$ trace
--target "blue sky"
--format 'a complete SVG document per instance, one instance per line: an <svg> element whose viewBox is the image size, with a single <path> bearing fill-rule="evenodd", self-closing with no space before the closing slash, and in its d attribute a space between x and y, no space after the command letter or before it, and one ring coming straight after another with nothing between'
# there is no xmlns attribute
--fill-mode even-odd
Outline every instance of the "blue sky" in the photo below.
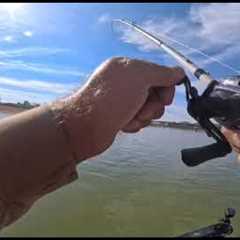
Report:
<svg viewBox="0 0 240 240"><path fill-rule="evenodd" d="M111 20L115 18L122 18L134 21L181 51L207 70L217 79L238 73L240 48L240 3L211 3L207 4L187 3L104 3L29 3L12 4L8 3L0 3L0 97L3 102L21 102L28 100L34 103L45 103L66 95L85 83L90 73L102 62L108 58L115 56L124 56L152 61L159 64L172 66L177 65L175 61L138 34L127 28L123 29L116 26L112 29ZM178 86L173 105L167 108L163 119L181 121L192 119L188 116L185 109L186 105L183 88ZM200 49L221 63L221 65L208 58L202 56L192 48ZM191 78L199 89L204 89L203 85Z"/></svg>

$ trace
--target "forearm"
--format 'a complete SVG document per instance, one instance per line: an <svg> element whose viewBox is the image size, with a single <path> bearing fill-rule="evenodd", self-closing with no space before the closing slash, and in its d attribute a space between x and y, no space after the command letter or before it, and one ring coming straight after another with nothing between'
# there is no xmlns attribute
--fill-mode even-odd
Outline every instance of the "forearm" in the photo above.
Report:
<svg viewBox="0 0 240 240"><path fill-rule="evenodd" d="M50 110L49 106L41 107L18 114L0 121L0 199L1 203L0 210L2 215L1 222L2 226L7 225L13 221L26 211L36 200L45 194L54 190L72 181L78 177L75 169L76 165L76 161L63 126L61 125L61 121L55 113Z"/></svg>
<svg viewBox="0 0 240 240"><path fill-rule="evenodd" d="M72 181L77 178L76 166L79 162L92 157L104 151L112 142L114 138L114 133L110 124L111 119L105 119L103 113L108 110L99 103L103 96L95 97L95 88L90 85L83 90L78 91L76 94L43 107L39 107L13 116L0 121L0 227L6 226L13 222L27 211L36 200L62 186Z"/></svg>

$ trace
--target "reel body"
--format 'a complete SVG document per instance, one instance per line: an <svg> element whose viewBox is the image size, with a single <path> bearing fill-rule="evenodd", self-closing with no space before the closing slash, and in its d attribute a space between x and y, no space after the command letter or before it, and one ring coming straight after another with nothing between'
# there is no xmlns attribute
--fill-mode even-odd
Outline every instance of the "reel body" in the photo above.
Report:
<svg viewBox="0 0 240 240"><path fill-rule="evenodd" d="M207 146L182 150L182 159L185 164L189 166L194 166L217 157L222 157L231 152L232 148L220 130L220 125L234 130L240 130L240 76L226 79L220 82L213 80L207 87L200 97L196 88L191 86L191 82L186 76L181 83L185 84L186 92L186 99L188 104L187 111L200 125L205 131L209 137L213 137L217 142Z"/></svg>

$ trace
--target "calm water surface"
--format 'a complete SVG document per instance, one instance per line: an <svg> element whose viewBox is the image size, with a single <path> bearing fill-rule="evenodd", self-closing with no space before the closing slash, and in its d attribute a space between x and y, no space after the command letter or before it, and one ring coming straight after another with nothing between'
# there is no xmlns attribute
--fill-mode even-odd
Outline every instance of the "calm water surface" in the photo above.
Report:
<svg viewBox="0 0 240 240"><path fill-rule="evenodd" d="M46 196L37 202L27 214L13 225L2 231L2 236L114 236L175 236L202 226L214 223L223 216L224 209L228 207L236 207L237 215L233 221L235 229L233 236L240 236L240 165L234 153L225 158L216 159L195 168L188 168L180 161L180 148L204 145L211 141L204 133L190 131L149 127L136 134L120 134L111 148L94 159L81 163L78 167L79 179L73 183Z"/></svg>

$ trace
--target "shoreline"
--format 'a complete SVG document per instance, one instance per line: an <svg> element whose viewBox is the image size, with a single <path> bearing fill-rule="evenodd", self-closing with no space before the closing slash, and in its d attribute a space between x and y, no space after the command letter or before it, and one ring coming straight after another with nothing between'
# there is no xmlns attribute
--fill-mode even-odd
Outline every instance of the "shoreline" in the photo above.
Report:
<svg viewBox="0 0 240 240"><path fill-rule="evenodd" d="M203 130L199 124L197 123L181 122L177 122L161 121L152 121L150 125L152 127L167 128L178 129L194 131L203 131Z"/></svg>
<svg viewBox="0 0 240 240"><path fill-rule="evenodd" d="M192 131L198 132L205 131L201 128L187 127L180 126L182 127L178 126L168 126L158 125L154 125L150 124L149 127L158 128L164 128L177 129L181 130Z"/></svg>
<svg viewBox="0 0 240 240"><path fill-rule="evenodd" d="M13 114L19 113L27 110L30 110L25 108L19 107L11 106L0 104L0 112L6 113Z"/></svg>
<svg viewBox="0 0 240 240"><path fill-rule="evenodd" d="M177 129L187 130L198 131L203 131L203 130L199 125L195 123L196 124L185 122L177 122L159 121L153 121L150 125L150 127L168 128ZM0 102L0 112L12 115L26 111L31 109L33 108L26 108L19 106L10 105L6 104L1 104Z"/></svg>

